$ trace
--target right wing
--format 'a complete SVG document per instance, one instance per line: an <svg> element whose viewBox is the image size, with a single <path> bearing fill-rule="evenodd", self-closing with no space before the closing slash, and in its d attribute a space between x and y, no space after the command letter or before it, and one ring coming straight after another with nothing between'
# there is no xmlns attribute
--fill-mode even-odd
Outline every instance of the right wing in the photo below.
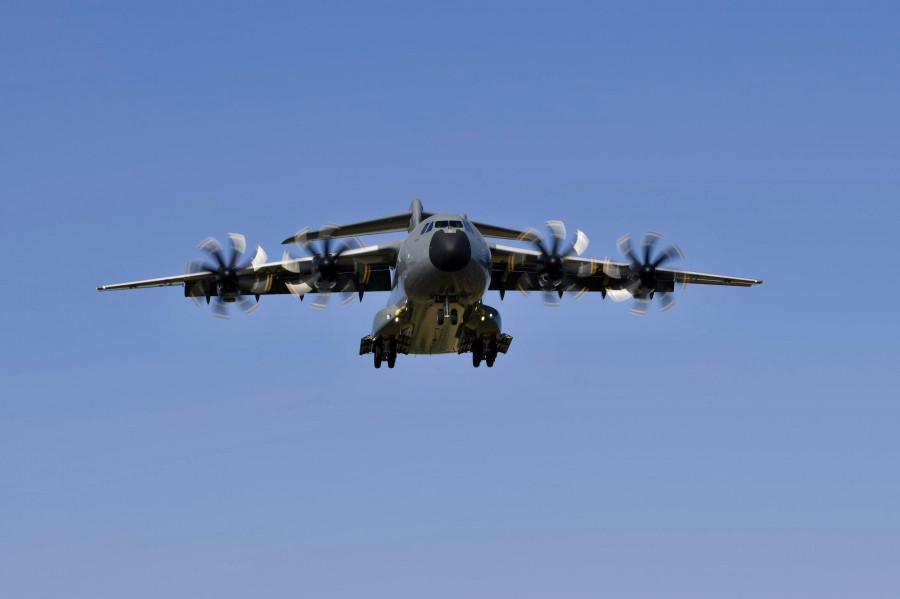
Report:
<svg viewBox="0 0 900 599"><path fill-rule="evenodd" d="M317 292L314 282L315 270L312 257L293 258L286 254L281 261L266 262L265 253L258 249L256 257L249 266L236 270L242 294L249 295L289 294L300 295ZM390 269L395 265L399 242L389 242L345 251L338 257L338 277L333 291L361 292L370 291L390 291L392 284ZM213 297L218 295L216 272L205 270L179 275L98 286L99 291L183 285L185 297Z"/></svg>

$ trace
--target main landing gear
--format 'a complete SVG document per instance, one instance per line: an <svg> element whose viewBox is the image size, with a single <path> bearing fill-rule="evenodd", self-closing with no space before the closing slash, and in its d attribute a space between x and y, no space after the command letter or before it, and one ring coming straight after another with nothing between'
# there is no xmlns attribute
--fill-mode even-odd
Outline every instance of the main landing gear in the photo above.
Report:
<svg viewBox="0 0 900 599"><path fill-rule="evenodd" d="M374 367L377 369L381 367L382 362L386 361L390 369L394 368L397 356L397 340L393 338L387 342L387 346L385 349L385 344L378 339L373 345Z"/></svg>
<svg viewBox="0 0 900 599"><path fill-rule="evenodd" d="M496 358L499 350L496 338L492 338L487 344L481 339L477 339L472 342L471 350L472 354L473 366L478 368L483 360L489 368L493 367Z"/></svg>

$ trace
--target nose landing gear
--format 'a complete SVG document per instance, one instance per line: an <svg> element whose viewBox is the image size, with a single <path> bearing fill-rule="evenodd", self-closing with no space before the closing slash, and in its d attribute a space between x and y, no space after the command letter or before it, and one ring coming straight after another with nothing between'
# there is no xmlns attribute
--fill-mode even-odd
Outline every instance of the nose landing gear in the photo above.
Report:
<svg viewBox="0 0 900 599"><path fill-rule="evenodd" d="M445 322L446 314L447 314L443 308L439 308L437 311L437 322L438 326L442 326ZM455 308L449 311L450 323L454 326L458 324L458 318L459 320L458 312Z"/></svg>
<svg viewBox="0 0 900 599"><path fill-rule="evenodd" d="M436 303L443 302L443 306L438 308L437 313L437 325L441 327L444 323L447 316L449 316L451 324L455 326L459 321L459 314L456 308L451 309L451 299L455 302L459 298L452 298L448 296L435 298Z"/></svg>

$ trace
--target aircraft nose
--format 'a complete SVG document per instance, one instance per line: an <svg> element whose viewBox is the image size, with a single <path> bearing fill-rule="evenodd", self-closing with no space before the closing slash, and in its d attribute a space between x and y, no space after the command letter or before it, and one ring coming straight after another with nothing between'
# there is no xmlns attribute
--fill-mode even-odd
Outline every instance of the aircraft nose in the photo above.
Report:
<svg viewBox="0 0 900 599"><path fill-rule="evenodd" d="M458 230L450 233L439 230L432 235L429 248L429 256L433 265L444 272L455 272L463 269L469 264L471 257L471 246L466 231Z"/></svg>

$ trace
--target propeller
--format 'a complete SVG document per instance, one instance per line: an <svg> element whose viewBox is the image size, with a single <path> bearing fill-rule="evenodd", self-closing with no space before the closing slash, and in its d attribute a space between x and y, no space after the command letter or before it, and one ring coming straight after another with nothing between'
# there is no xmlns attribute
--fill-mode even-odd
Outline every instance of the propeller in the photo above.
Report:
<svg viewBox="0 0 900 599"><path fill-rule="evenodd" d="M302 251L305 257L311 257L311 269L304 274L300 265L296 262L296 258L286 251L284 252L285 268L299 274L296 282L290 281L286 283L288 290L302 300L307 293L317 293L312 308L325 309L329 304L331 294L336 293L340 296L342 305L348 303L353 299L353 281L347 280L341 289L336 289L340 273L338 261L343 252L363 246L357 238L353 237L337 240L327 236L319 240L310 240L307 236L308 229L303 229L295 237L295 243Z"/></svg>
<svg viewBox="0 0 900 599"><path fill-rule="evenodd" d="M576 284L567 284L567 275L565 263L565 258L573 255L581 255L588 247L589 239L582 231L576 230L573 240L569 240L566 228L562 221L553 220L545 222L549 235L542 238L535 230L528 230L524 236L531 239L535 247L540 253L537 267L534 274L537 278L537 284L543 291L545 305L551 307L559 307L563 292L572 291L583 293L584 289L578 288ZM519 283L520 290L532 287ZM530 273L526 273L521 277L531 277Z"/></svg>
<svg viewBox="0 0 900 599"><path fill-rule="evenodd" d="M208 260L197 260L188 263L186 273L192 273L206 271L214 274L215 298L212 311L217 318L229 318L228 304L236 303L243 312L250 313L258 307L259 294L264 293L271 287L271 277L261 278L254 273L242 272L252 265L264 263L267 259L265 251L259 246L253 259L242 262L241 258L246 250L246 242L243 235L236 233L227 234L229 250L227 257L221 244L215 239L209 236L197 246L208 255ZM213 295L208 287L195 286L190 289L191 297L199 306L199 297L206 297L209 304ZM255 295L257 304L251 301L247 295Z"/></svg>
<svg viewBox="0 0 900 599"><path fill-rule="evenodd" d="M657 268L666 262L675 259L683 259L684 255L681 249L676 245L672 245L654 257L654 249L657 242L661 237L660 233L650 231L645 234L642 242L643 250L640 258L633 248L630 235L626 235L618 240L617 245L621 253L629 260L630 264L623 274L626 281L624 288L635 298L635 303L630 312L636 315L643 315L647 313L650 303L654 297L658 279ZM664 291L660 296L660 311L667 311L675 304L674 295L668 291Z"/></svg>

